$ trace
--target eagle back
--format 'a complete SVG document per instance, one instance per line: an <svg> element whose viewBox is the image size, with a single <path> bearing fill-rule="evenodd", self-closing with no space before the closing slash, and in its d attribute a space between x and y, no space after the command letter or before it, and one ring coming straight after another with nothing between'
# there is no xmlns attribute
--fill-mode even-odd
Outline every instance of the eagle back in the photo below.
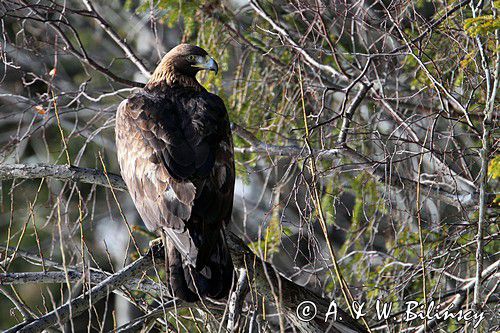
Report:
<svg viewBox="0 0 500 333"><path fill-rule="evenodd" d="M202 178L207 176L214 166L217 149L220 142L229 131L229 124L226 111L222 100L217 96L204 91L199 92L183 89L167 89L157 93L140 93L129 98L131 116L144 133L144 137L155 149L158 153L152 158L158 162L163 162L167 168L171 176L178 180Z"/></svg>

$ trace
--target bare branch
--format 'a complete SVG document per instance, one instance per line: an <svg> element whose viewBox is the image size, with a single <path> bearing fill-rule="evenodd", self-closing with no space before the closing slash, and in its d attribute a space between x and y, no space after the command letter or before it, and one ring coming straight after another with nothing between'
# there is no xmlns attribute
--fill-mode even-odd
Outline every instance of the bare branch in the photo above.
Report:
<svg viewBox="0 0 500 333"><path fill-rule="evenodd" d="M389 185L408 191L412 191L416 189L417 181L403 177L392 177L387 179L383 162L374 161L370 160L351 148L347 147L332 149L312 150L317 159L324 160L338 161L340 157L345 157L356 163L370 168L365 169L382 182L389 181ZM234 132L247 141L252 144L252 147L244 148L236 147L234 151L244 153L258 153L273 156L286 156L298 158L304 158L308 155L305 150L297 146L279 146L267 144L259 141L249 132L237 125L233 124L233 128ZM470 193L465 192L454 194L443 189L436 183L431 186L426 184L421 184L422 191L427 195L442 200L448 204L458 207L469 207L477 205L477 199L478 195L476 192Z"/></svg>
<svg viewBox="0 0 500 333"><path fill-rule="evenodd" d="M11 301L21 314L24 318L26 320L31 320L33 317L33 313L23 302L18 299L17 295L13 295L11 291L4 287L0 287L0 292Z"/></svg>
<svg viewBox="0 0 500 333"><path fill-rule="evenodd" d="M357 93L350 105L343 116L343 121L337 141L337 145L341 145L345 144L349 127L351 121L355 111L361 103L366 95L371 86L363 84L361 88Z"/></svg>
<svg viewBox="0 0 500 333"><path fill-rule="evenodd" d="M122 190L126 190L126 186L121 177L117 175L108 173L109 183L105 174L101 170L65 165L60 165L38 164L34 165L16 164L5 164L0 166L0 180L12 179L15 178L32 179L49 177L61 180L65 180L80 181L84 183L94 184L107 187L111 186L115 189Z"/></svg>
<svg viewBox="0 0 500 333"><path fill-rule="evenodd" d="M141 329L148 327L158 318L164 315L166 309L173 308L176 302L175 307L176 305L177 309L182 302L178 300L172 300L167 302L166 302L159 307L151 311L144 315L134 319L126 324L121 326L116 329L109 332L110 333L129 333L141 331ZM148 330L142 330L147 331Z"/></svg>
<svg viewBox="0 0 500 333"><path fill-rule="evenodd" d="M294 323L301 332L331 332L335 333L358 332L366 332L365 328L355 320L346 312L338 308L339 314L337 321L331 320L326 321L324 316L328 311L331 301L323 298L307 289L294 283L276 272L270 264L262 260L257 256L232 232L228 232L227 237L232 259L236 268L244 269L248 269L249 280L254 282L256 290L271 303L275 303L275 299L272 290L279 287L281 306L285 311L285 315ZM311 321L305 322L297 317L297 307L305 300L314 302L317 307L318 315Z"/></svg>
<svg viewBox="0 0 500 333"><path fill-rule="evenodd" d="M333 78L336 78L343 81L347 81L348 79L345 75L339 72L332 67L322 64L317 61L289 35L285 29L277 24L261 7L255 0L251 0L250 3L253 9L263 18L277 31L283 36L292 47L300 53L309 64L323 72L325 72Z"/></svg>
<svg viewBox="0 0 500 333"><path fill-rule="evenodd" d="M80 272L72 270L68 270L67 275L63 272L50 271L42 272L26 272L4 273L0 273L0 285L8 285L27 284L31 283L36 284L61 283L66 283L68 278L70 282L76 282L81 280L85 276ZM159 284L153 283L151 281L132 278L123 285L129 290L136 290L148 293L153 293L157 295L166 294L168 289ZM88 273L88 278L90 283L97 284L109 277L111 275L101 272L92 272L94 271Z"/></svg>
<svg viewBox="0 0 500 333"><path fill-rule="evenodd" d="M38 10L36 10L34 6L30 6L26 1L20 0L22 4L31 10L36 15L37 19L48 23L55 31L61 38L65 43L69 51L76 57L97 71L100 72L114 81L128 86L138 87L142 87L144 84L126 79L121 77L117 75L107 68L101 65L95 60L89 56L82 48L82 51L78 51L71 41L71 40L65 33L60 26L54 23L54 21L45 19Z"/></svg>

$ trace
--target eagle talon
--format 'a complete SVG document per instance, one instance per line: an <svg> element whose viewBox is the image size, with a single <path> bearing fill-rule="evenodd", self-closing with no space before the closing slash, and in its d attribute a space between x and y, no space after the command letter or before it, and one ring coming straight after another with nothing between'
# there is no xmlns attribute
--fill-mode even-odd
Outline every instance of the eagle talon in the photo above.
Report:
<svg viewBox="0 0 500 333"><path fill-rule="evenodd" d="M153 239L149 242L149 246L150 248L158 246L162 246L163 245L162 242L162 238L160 237Z"/></svg>
<svg viewBox="0 0 500 333"><path fill-rule="evenodd" d="M159 258L164 258L165 256L165 251L163 245L162 238L160 237L155 239L154 239L149 242L149 249L148 253L151 253L154 257Z"/></svg>

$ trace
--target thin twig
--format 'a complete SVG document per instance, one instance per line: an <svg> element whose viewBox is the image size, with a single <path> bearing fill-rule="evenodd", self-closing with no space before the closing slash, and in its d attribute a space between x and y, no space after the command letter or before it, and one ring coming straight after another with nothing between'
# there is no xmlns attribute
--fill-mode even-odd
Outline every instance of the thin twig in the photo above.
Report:
<svg viewBox="0 0 500 333"><path fill-rule="evenodd" d="M275 22L260 6L255 0L251 0L250 3L255 12L268 22L278 33L286 39L291 46L301 54L308 63L317 68L321 71L325 72L333 78L337 78L343 81L347 81L348 79L345 75L339 72L332 67L327 65L322 64L317 61L303 48L290 36L286 30Z"/></svg>
<svg viewBox="0 0 500 333"><path fill-rule="evenodd" d="M30 320L32 319L34 314L33 313L25 304L16 297L18 295L14 295L11 291L4 287L0 286L0 292L11 301L21 314L24 318L26 320Z"/></svg>

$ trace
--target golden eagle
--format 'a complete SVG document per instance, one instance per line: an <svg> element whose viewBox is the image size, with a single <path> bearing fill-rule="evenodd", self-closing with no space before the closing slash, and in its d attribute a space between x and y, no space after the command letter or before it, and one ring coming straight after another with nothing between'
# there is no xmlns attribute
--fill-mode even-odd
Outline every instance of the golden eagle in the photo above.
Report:
<svg viewBox="0 0 500 333"><path fill-rule="evenodd" d="M232 138L228 116L223 100L218 96L207 91L195 78L199 70L213 70L216 74L219 66L201 47L185 44L181 44L169 51L160 62L144 89L134 93L119 105L116 118L116 138L118 158L122 174L139 214L149 230L165 236L166 257L166 267L169 285L174 296L189 302L195 301L202 297L221 298L227 296L232 283L233 267L222 227L230 221L232 208L235 176Z"/></svg>

